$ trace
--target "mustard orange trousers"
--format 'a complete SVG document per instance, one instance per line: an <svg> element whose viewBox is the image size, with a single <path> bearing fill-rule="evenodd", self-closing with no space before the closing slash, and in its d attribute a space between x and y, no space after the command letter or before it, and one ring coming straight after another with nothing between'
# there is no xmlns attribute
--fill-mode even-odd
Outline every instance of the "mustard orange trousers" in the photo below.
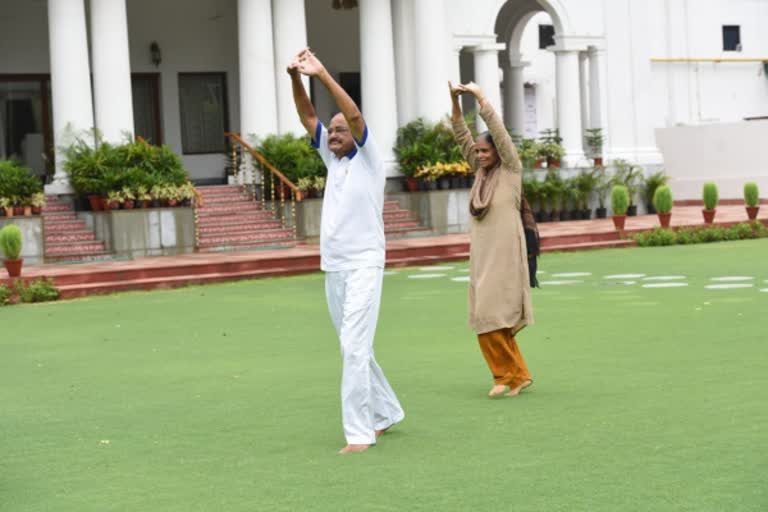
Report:
<svg viewBox="0 0 768 512"><path fill-rule="evenodd" d="M506 328L478 335L479 344L484 357L493 376L495 384L508 386L513 389L528 380L532 380L528 369L514 337L510 329Z"/></svg>

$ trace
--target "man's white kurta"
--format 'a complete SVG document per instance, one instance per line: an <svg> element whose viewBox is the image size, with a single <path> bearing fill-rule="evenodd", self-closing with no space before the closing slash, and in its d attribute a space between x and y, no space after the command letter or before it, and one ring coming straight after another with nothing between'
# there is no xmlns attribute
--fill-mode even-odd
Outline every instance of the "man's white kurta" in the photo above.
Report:
<svg viewBox="0 0 768 512"><path fill-rule="evenodd" d="M355 150L339 160L328 148L328 134L324 126L319 122L313 142L328 170L321 219L321 267L326 273L326 298L333 323L340 340L343 368L341 392L343 425L347 444L375 444L375 431L403 420L404 413L394 393L374 357L373 344L379 310L385 258L385 244L383 212L385 177L383 162L374 140L370 137L366 127L361 141L355 141Z"/></svg>

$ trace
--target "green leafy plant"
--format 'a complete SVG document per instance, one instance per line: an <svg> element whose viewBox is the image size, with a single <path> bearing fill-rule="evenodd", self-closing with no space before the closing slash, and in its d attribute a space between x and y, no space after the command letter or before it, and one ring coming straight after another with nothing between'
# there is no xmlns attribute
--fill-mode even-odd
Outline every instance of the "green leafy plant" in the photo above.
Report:
<svg viewBox="0 0 768 512"><path fill-rule="evenodd" d="M5 206L31 206L35 197L43 191L42 183L38 178L34 176L29 168L25 167L15 160L0 160L0 198L6 198L9 204Z"/></svg>
<svg viewBox="0 0 768 512"><path fill-rule="evenodd" d="M753 182L749 182L744 185L744 198L746 205L750 207L754 207L758 206L760 200L759 193L759 189L757 183Z"/></svg>
<svg viewBox="0 0 768 512"><path fill-rule="evenodd" d="M585 129L585 141L588 148L589 148L589 152L592 157L601 157L604 140L604 137L602 133L602 128L594 128L590 129Z"/></svg>
<svg viewBox="0 0 768 512"><path fill-rule="evenodd" d="M643 193L646 206L647 205L654 205L653 200L656 189L661 186L667 185L669 181L669 176L666 175L664 171L659 171L646 177L644 181L644 188Z"/></svg>
<svg viewBox="0 0 768 512"><path fill-rule="evenodd" d="M57 300L60 296L60 291L54 285L52 279L43 277L26 283L22 280L17 280L15 285L16 291L19 296L20 301L24 303L32 303L45 302Z"/></svg>
<svg viewBox="0 0 768 512"><path fill-rule="evenodd" d="M4 306L10 303L11 291L7 285L0 284L0 307Z"/></svg>
<svg viewBox="0 0 768 512"><path fill-rule="evenodd" d="M623 185L614 185L611 192L611 206L614 215L625 215L629 206L629 193L627 187Z"/></svg>
<svg viewBox="0 0 768 512"><path fill-rule="evenodd" d="M665 214L671 212L673 205L673 199L672 192L669 186L665 185L661 185L656 190L652 200L654 206L658 213Z"/></svg>
<svg viewBox="0 0 768 512"><path fill-rule="evenodd" d="M706 210L711 210L716 209L719 198L718 190L717 185L713 182L706 182L703 186L703 197L704 205Z"/></svg>
<svg viewBox="0 0 768 512"><path fill-rule="evenodd" d="M611 177L607 175L602 168L595 168L593 172L596 177L595 184L595 192L598 202L600 208L604 208L609 194L613 185Z"/></svg>
<svg viewBox="0 0 768 512"><path fill-rule="evenodd" d="M659 228L637 234L632 237L640 247L671 245L681 245L762 238L768 237L768 228L759 221L747 222L728 227L713 226L709 227L682 228L677 231Z"/></svg>
<svg viewBox="0 0 768 512"><path fill-rule="evenodd" d="M407 177L414 177L419 169L439 163L452 163L464 161L460 148L455 142L453 131L449 125L444 121L433 124L419 118L398 129L396 143L394 149L401 171Z"/></svg>
<svg viewBox="0 0 768 512"><path fill-rule="evenodd" d="M19 227L14 224L10 224L0 229L0 248L5 255L5 259L13 261L18 260L20 257L22 249L22 233Z"/></svg>
<svg viewBox="0 0 768 512"><path fill-rule="evenodd" d="M634 202L634 198L639 191L642 179L642 167L634 165L625 160L618 159L613 162L616 169L613 180L614 184L622 185L626 188L629 198L629 207L635 206Z"/></svg>

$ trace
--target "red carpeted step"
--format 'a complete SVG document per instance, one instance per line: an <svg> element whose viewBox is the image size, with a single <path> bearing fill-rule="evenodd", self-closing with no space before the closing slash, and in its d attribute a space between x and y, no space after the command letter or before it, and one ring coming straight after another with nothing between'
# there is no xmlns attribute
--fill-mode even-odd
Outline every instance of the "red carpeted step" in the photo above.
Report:
<svg viewBox="0 0 768 512"><path fill-rule="evenodd" d="M77 220L77 216L74 212L50 213L43 212L43 219L46 224L61 221L73 221Z"/></svg>
<svg viewBox="0 0 768 512"><path fill-rule="evenodd" d="M224 234L228 233L251 232L262 230L266 230L279 229L282 225L280 221L274 220L267 220L258 222L232 222L225 224L202 224L198 226L198 235L210 235L218 233Z"/></svg>
<svg viewBox="0 0 768 512"><path fill-rule="evenodd" d="M45 231L48 235L48 233L61 233L71 231L80 231L88 229L87 225L85 221L77 220L75 221L67 221L51 223L45 223Z"/></svg>
<svg viewBox="0 0 768 512"><path fill-rule="evenodd" d="M69 231L61 233L56 233L52 234L46 233L45 241L47 246L51 244L57 244L73 242L95 241L97 239L94 232L85 230L83 231Z"/></svg>

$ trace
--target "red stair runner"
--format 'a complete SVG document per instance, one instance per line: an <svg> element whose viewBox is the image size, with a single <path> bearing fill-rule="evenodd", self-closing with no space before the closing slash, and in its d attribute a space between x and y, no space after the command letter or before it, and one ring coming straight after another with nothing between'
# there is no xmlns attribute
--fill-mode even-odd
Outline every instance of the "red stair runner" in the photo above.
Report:
<svg viewBox="0 0 768 512"><path fill-rule="evenodd" d="M104 242L96 239L95 233L87 227L85 221L78 219L74 210L69 203L62 201L57 196L47 196L45 205L42 212L44 240L44 259L48 262L73 261L85 261L103 258L110 255L105 248Z"/></svg>

